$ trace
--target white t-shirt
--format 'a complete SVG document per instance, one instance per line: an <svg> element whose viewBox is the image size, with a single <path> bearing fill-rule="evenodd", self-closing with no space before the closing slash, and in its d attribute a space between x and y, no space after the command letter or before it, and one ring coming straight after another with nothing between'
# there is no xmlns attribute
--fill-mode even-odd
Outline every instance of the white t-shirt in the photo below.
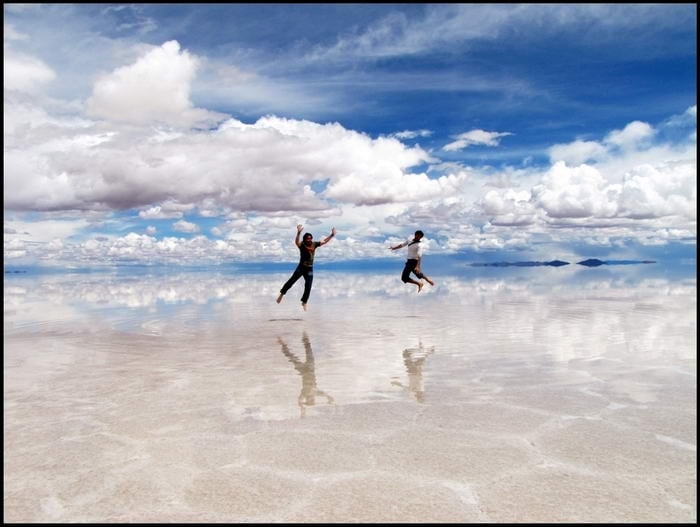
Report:
<svg viewBox="0 0 700 527"><path fill-rule="evenodd" d="M421 241L413 243L413 237L402 244L404 246L408 246L407 253L407 259L420 259L422 255L422 245Z"/></svg>

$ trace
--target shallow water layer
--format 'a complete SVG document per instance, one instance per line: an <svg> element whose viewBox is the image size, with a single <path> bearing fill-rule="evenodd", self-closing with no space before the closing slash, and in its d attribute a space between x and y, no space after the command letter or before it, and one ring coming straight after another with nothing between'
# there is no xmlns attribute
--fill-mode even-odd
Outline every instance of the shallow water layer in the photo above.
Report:
<svg viewBox="0 0 700 527"><path fill-rule="evenodd" d="M392 275L318 271L307 311L299 305L301 282L278 305L274 301L287 273L245 274L208 273L72 274L4 278L4 517L11 522L696 522L696 279L643 278L625 269L578 277L558 271L445 276L419 294Z"/></svg>

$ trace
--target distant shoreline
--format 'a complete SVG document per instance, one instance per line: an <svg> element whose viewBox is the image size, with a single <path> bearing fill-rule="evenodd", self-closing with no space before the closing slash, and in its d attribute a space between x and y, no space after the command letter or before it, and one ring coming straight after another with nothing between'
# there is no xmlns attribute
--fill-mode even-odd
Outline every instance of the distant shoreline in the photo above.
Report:
<svg viewBox="0 0 700 527"><path fill-rule="evenodd" d="M473 263L469 264L474 267L507 267L511 266L526 267L546 266L559 267L571 264L569 262L557 260L543 262L537 261L503 262ZM611 260L587 259L582 261L576 262L577 265L582 265L588 267L597 267L603 265L625 265L648 264L653 264L658 263L654 260Z"/></svg>

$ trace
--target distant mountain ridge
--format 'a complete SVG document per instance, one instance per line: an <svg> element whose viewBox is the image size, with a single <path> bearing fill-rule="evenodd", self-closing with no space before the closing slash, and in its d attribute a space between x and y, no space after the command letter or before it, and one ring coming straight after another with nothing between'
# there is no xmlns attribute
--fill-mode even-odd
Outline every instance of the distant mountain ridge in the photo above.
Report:
<svg viewBox="0 0 700 527"><path fill-rule="evenodd" d="M569 265L569 262L557 260L547 262L533 261L509 262L497 262L475 263L469 264L474 267L507 267L511 266L524 267L549 266L557 267L562 266Z"/></svg>
<svg viewBox="0 0 700 527"><path fill-rule="evenodd" d="M578 265L582 265L590 267L596 267L602 265L623 265L646 264L651 264L656 263L656 261L650 260L643 260L639 261L631 260L612 260L604 261L597 259L587 259L582 261L578 262L577 261Z"/></svg>
<svg viewBox="0 0 700 527"><path fill-rule="evenodd" d="M531 261L509 262L497 262L475 263L468 264L474 267L508 267L512 266L521 267L525 267L548 266L557 267L568 265L571 263L561 260L554 260L550 261ZM595 267L603 265L623 265L646 264L656 263L656 261L650 260L643 260L639 261L631 260L613 260L605 261L593 258L584 260L576 263L587 267Z"/></svg>

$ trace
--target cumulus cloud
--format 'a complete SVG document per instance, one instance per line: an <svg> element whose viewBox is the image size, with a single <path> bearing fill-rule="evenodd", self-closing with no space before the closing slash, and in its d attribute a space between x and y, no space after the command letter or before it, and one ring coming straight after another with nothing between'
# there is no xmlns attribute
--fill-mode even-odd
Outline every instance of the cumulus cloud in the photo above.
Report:
<svg viewBox="0 0 700 527"><path fill-rule="evenodd" d="M396 164L397 156L404 152L404 147L397 143L383 144L381 149L384 154L380 159L370 161L347 173L341 178L335 178L328 187L326 195L331 198L360 205L374 205L395 202L404 202L429 199L443 195L450 195L458 192L466 177L464 174L450 175L432 179L425 174L410 174L403 171L400 163ZM407 156L407 166L415 164L421 159L411 159Z"/></svg>
<svg viewBox="0 0 700 527"><path fill-rule="evenodd" d="M655 166L643 165L635 167L627 173L619 195L620 214L632 218L654 218L668 216L679 216L693 221L697 220L697 172L696 165L691 163L666 163Z"/></svg>
<svg viewBox="0 0 700 527"><path fill-rule="evenodd" d="M614 130L607 135L604 141L606 143L620 148L624 150L628 150L637 148L646 145L653 136L655 132L653 128L647 123L639 121L634 121L625 126L623 130Z"/></svg>
<svg viewBox="0 0 700 527"><path fill-rule="evenodd" d="M553 239L591 238L584 229L605 226L608 238L596 237L601 244L616 236L636 236L644 240L694 238L696 215L696 163L692 144L686 149L653 143L655 130L636 121L604 136L603 140L557 145L570 161L558 160L546 169L483 171L442 164L418 147L408 147L394 137L372 138L334 123L325 124L267 116L249 125L232 118L210 131L179 131L115 128L120 133L111 133L94 123L52 119L43 137L34 137L34 145L7 149L5 157L6 186L5 203L25 210L124 209L138 208L141 220L181 219L184 212L202 211L207 218L228 216L210 231L218 241L201 236L156 239L154 227L119 238L108 236L77 243L68 240L88 223L6 222L5 256L9 259L22 259L33 255L107 263L137 260L169 262L257 259L293 260L296 256L291 239L300 215L311 229L315 220L327 228L338 226L344 241L326 250L327 258L367 258L383 254L385 246L362 237L404 233L406 225L420 225L442 240L432 251L453 251L467 246L479 250L527 247L533 236L541 236L550 225L558 228L546 234ZM441 168L442 176L410 172L424 162ZM195 235L200 229L193 221L181 221L172 228ZM9 144L20 144L12 129ZM42 232L41 239L23 233Z"/></svg>
<svg viewBox="0 0 700 527"><path fill-rule="evenodd" d="M604 137L602 141L592 141L576 140L571 143L554 145L548 149L549 156L553 163L563 161L570 165L575 165L590 162L604 161L616 155L647 150L652 146L652 140L657 134L657 130L647 123L639 121L633 121L620 130L613 130Z"/></svg>
<svg viewBox="0 0 700 527"><path fill-rule="evenodd" d="M540 207L552 218L576 218L596 216L611 216L615 214L617 209L616 203L620 188L606 188L606 182L603 176L596 168L586 165L581 165L577 167L568 167L564 162L558 162L542 177L542 183L533 188L533 201Z"/></svg>
<svg viewBox="0 0 700 527"><path fill-rule="evenodd" d="M421 147L408 147L394 138L373 138L332 123L324 124L267 116L250 125L230 118L215 129L204 131L165 132L159 129L112 126L107 130L104 124L87 122L78 129L72 120L56 120L44 128L45 133L33 136L33 142L20 141L17 134L23 133L19 115L24 115L18 107L15 128L5 130L6 145L18 145L5 151L5 183L13 191L5 193L5 207L14 210L121 210L142 207L141 218L176 217L179 206L199 205L204 210L216 209L321 211L336 209L328 200L375 201L412 200L422 192L433 195L451 182L436 183L425 176L414 176L408 173L412 167L432 159ZM389 183L367 194L378 178L388 178ZM349 177L353 184L342 182Z"/></svg>
<svg viewBox="0 0 700 527"><path fill-rule="evenodd" d="M375 138L332 122L322 123L268 115L250 123L193 106L189 94L200 60L172 41L149 50L131 63L99 77L84 108L78 103L47 106L46 99L32 98L38 88L54 79L54 70L36 58L7 54L5 63L4 200L6 212L46 213L42 221L5 220L5 257L105 263L140 261L166 262L294 259L298 256L292 241L296 224L302 222L317 235L335 225L343 242L324 247L326 258L370 258L387 252L383 237L400 237L416 225L430 231L432 251L456 251L468 247L481 250L525 247L536 237L589 238L592 226L605 226L606 232L595 239L607 244L616 236L637 236L647 242L695 237L696 212L695 106L655 126L635 120L596 139L585 138L549 148L551 166L492 170L443 163L421 147L404 144L402 140L430 136L430 130L409 130ZM133 214L132 232L123 235L93 234L100 229L86 219L61 221L50 218L62 215L75 219L76 211ZM478 145L496 147L509 132L474 130L458 135L441 150L454 151ZM176 219L171 228L188 236L157 238L153 220ZM196 215L222 222L206 229L216 240L200 235ZM663 131L680 130L684 143L662 143ZM254 80L232 69L232 78L243 83Z"/></svg>
<svg viewBox="0 0 700 527"><path fill-rule="evenodd" d="M506 191L494 190L488 191L479 202L483 214L490 218L490 223L494 225L511 226L522 226L534 224L537 218L537 209L535 205L531 200L531 193L526 190L507 189Z"/></svg>
<svg viewBox="0 0 700 527"><path fill-rule="evenodd" d="M179 43L175 41L169 41L149 52L131 65L122 67L99 78L95 84L92 96L87 100L86 109L89 116L115 121L139 124L160 123L176 126L207 126L222 119L223 114L195 108L190 100L191 83L194 77L198 63L197 59L185 50L181 51Z"/></svg>
<svg viewBox="0 0 700 527"><path fill-rule="evenodd" d="M554 162L563 161L571 165L578 165L593 160L604 158L607 153L607 148L598 142L594 141L589 141L577 140L571 143L551 146L548 151L550 159Z"/></svg>
<svg viewBox="0 0 700 527"><path fill-rule="evenodd" d="M173 225L173 229L178 232L191 233L195 233L200 231L199 227L195 224L184 220L177 221Z"/></svg>
<svg viewBox="0 0 700 527"><path fill-rule="evenodd" d="M510 135L513 135L509 132L492 132L481 130L474 130L463 133L456 136L456 141L450 143L444 146L442 150L451 151L461 150L470 146L475 145L491 146L492 147L500 145L500 138Z"/></svg>
<svg viewBox="0 0 700 527"><path fill-rule="evenodd" d="M182 218L183 214L182 210L167 210L162 207L158 205L156 205L145 210L139 211L139 217L143 219L161 219Z"/></svg>
<svg viewBox="0 0 700 527"><path fill-rule="evenodd" d="M696 165L694 161L679 161L647 165L638 165L631 168L625 175L622 183L613 183L596 168L588 165L570 167L559 161L542 177L542 182L533 188L533 203L542 209L550 219L559 220L586 218L597 220L616 220L635 219L655 220L672 217L690 227L696 220Z"/></svg>

